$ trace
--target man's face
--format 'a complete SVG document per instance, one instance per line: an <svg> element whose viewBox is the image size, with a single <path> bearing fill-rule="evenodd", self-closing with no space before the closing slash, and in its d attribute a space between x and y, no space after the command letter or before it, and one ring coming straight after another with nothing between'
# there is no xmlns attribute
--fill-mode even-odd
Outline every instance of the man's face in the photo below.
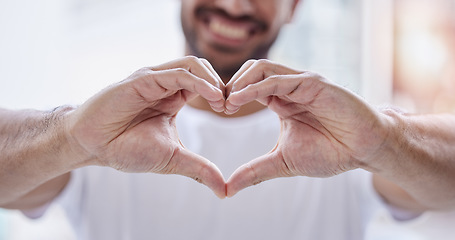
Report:
<svg viewBox="0 0 455 240"><path fill-rule="evenodd" d="M277 37L281 27L286 23L290 21L296 5L297 0L182 0L181 15L182 26L186 39L186 53L208 59L222 78L228 80L246 60L253 59L266 58L269 50L271 46Z"/></svg>

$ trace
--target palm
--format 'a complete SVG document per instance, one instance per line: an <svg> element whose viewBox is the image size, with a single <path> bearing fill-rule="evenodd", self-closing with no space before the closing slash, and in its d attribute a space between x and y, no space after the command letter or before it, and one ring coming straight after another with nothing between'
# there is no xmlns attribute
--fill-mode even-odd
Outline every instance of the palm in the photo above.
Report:
<svg viewBox="0 0 455 240"><path fill-rule="evenodd" d="M305 105L292 102L286 97L271 96L265 101L269 103L269 107L279 114L281 125L281 131L277 146L271 154L277 154L277 158L270 158L270 161L281 161L278 166L283 166L283 176L293 176L300 175L316 177L324 177L331 176L350 169L344 162L347 162L348 152L340 143L325 126L308 109Z"/></svg>
<svg viewBox="0 0 455 240"><path fill-rule="evenodd" d="M327 137L317 130L306 124L292 119L283 120L286 127L282 129L283 141L279 142L277 150L281 152L283 162L288 166L290 175L293 176L300 175L318 177L323 177L332 175L337 172L340 160L336 154L337 150L331 145L331 141Z"/></svg>
<svg viewBox="0 0 455 240"><path fill-rule="evenodd" d="M128 172L141 172L172 173L172 166L169 165L174 153L178 149L183 147L180 143L175 123L175 115L185 102L180 96L178 98L171 101L167 100L164 104L162 101L157 103L154 109L147 109L136 119L137 123L129 127L123 132L107 144L106 149L107 154L105 160L109 161L109 165L117 169ZM173 105L172 109L167 105Z"/></svg>

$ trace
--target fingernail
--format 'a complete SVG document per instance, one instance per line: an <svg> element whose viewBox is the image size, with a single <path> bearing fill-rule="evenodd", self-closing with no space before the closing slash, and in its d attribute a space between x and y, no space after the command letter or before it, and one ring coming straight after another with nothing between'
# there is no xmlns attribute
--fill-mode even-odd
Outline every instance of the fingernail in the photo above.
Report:
<svg viewBox="0 0 455 240"><path fill-rule="evenodd" d="M225 111L225 109L223 108L217 108L212 106L212 109L216 112L220 113Z"/></svg>
<svg viewBox="0 0 455 240"><path fill-rule="evenodd" d="M210 105L213 107L220 108L224 108L224 101L217 101L215 102L210 102Z"/></svg>
<svg viewBox="0 0 455 240"><path fill-rule="evenodd" d="M225 109L225 113L228 114L232 114L238 111L239 109L239 108L231 104L227 105L229 104L226 104Z"/></svg>

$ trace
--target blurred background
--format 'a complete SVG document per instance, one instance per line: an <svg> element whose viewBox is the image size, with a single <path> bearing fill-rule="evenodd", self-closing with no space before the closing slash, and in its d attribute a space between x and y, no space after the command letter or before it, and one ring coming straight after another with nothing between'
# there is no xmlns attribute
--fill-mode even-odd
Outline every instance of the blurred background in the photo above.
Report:
<svg viewBox="0 0 455 240"><path fill-rule="evenodd" d="M57 106L67 104L78 105L108 85L122 80L140 67L157 65L182 56L184 42L179 20L179 0L17 0L0 0L0 106L12 109L23 108L51 109ZM407 111L420 113L451 112L455 110L455 24L455 0L305 0L299 7L293 23L286 26L272 52L271 59L299 69L315 71L361 95L374 105L396 105ZM412 221L396 222L385 212L379 212L367 233L368 240L391 239L452 239L455 234L455 213L442 213L430 212ZM0 210L0 240L74 239L71 229L67 223L61 209L54 207L42 218L37 220L28 220L16 211Z"/></svg>
<svg viewBox="0 0 455 240"><path fill-rule="evenodd" d="M451 0L395 0L394 23L394 77L393 81L394 99L396 103L413 112L427 113L438 112L454 112L455 108L455 1Z"/></svg>

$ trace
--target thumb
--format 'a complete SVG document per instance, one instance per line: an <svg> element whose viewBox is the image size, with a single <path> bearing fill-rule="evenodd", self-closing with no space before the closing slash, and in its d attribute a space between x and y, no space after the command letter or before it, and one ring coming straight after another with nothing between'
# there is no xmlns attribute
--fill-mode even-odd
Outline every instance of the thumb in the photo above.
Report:
<svg viewBox="0 0 455 240"><path fill-rule="evenodd" d="M226 197L226 186L224 178L221 172L215 164L204 158L184 148L180 148L182 149L177 150L172 158L173 164L175 167L173 173L185 176L192 178L198 182L203 184L210 188L217 196L222 199Z"/></svg>
<svg viewBox="0 0 455 240"><path fill-rule="evenodd" d="M288 169L281 156L275 152L273 152L257 158L237 168L228 180L226 186L226 196L231 197L241 190L250 186L258 184L264 181L280 177L290 176Z"/></svg>

